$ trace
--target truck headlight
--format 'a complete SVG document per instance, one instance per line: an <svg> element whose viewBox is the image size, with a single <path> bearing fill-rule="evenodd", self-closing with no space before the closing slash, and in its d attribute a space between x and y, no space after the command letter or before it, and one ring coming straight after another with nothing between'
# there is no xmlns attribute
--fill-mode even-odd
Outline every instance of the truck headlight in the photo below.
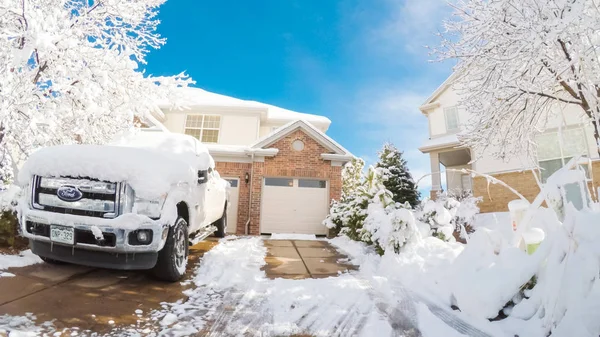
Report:
<svg viewBox="0 0 600 337"><path fill-rule="evenodd" d="M135 198L135 204L134 202L133 212L139 214L148 216L149 218L156 219L160 218L162 207L164 202L164 198L148 200L149 199Z"/></svg>
<svg viewBox="0 0 600 337"><path fill-rule="evenodd" d="M120 187L119 194L119 204L120 214L132 213L132 211L135 198L135 193L133 189L126 183L122 183Z"/></svg>

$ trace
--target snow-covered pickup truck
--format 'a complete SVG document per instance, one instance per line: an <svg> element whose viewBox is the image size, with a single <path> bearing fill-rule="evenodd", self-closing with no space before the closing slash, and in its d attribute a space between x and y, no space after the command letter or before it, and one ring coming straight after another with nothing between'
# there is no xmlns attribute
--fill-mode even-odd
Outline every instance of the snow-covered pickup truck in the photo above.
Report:
<svg viewBox="0 0 600 337"><path fill-rule="evenodd" d="M212 158L204 145L192 137L178 134L144 131L125 138L112 145L65 145L44 148L33 153L23 166L19 174L19 182L27 192L20 201L20 221L23 235L29 239L31 251L50 263L63 262L113 269L152 269L155 277L168 281L178 281L185 274L190 237L199 241L212 233L223 238L226 229L227 182L220 178Z"/></svg>

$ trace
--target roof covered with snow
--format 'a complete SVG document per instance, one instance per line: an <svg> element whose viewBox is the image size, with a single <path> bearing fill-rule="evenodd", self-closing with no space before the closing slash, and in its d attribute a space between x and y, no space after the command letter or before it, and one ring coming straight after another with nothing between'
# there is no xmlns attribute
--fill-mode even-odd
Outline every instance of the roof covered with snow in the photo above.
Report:
<svg viewBox="0 0 600 337"><path fill-rule="evenodd" d="M419 148L420 152L426 153L438 149L451 147L455 147L461 144L456 134L451 134L426 140Z"/></svg>
<svg viewBox="0 0 600 337"><path fill-rule="evenodd" d="M218 107L241 108L264 113L264 117L266 121L279 122L287 122L297 120L304 120L321 127L328 128L332 121L326 117L293 111L272 105L255 101L245 100L240 99L207 91L199 88L189 87L187 88L181 88L179 105L189 108L200 107ZM156 102L163 109L168 110L174 108L173 104L163 101Z"/></svg>

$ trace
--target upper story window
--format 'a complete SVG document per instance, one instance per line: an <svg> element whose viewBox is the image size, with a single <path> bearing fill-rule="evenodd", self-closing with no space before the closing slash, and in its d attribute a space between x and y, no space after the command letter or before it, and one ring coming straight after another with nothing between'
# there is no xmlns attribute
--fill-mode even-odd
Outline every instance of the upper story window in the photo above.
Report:
<svg viewBox="0 0 600 337"><path fill-rule="evenodd" d="M448 108L444 108L445 119L446 123L446 129L448 133L454 131L458 131L459 127L458 111L457 107L446 107Z"/></svg>
<svg viewBox="0 0 600 337"><path fill-rule="evenodd" d="M588 147L584 130L583 128L576 128L572 129L562 130L562 138L558 131L548 132L537 136L536 140L537 146L537 152L539 165L541 169L541 176L542 182L546 182L550 176L565 165L572 158L578 156L589 156ZM585 166L587 176L589 174Z"/></svg>
<svg viewBox="0 0 600 337"><path fill-rule="evenodd" d="M219 139L220 125L220 116L216 115L187 115L186 119L185 130L185 134L190 135L198 139L203 143L217 143Z"/></svg>

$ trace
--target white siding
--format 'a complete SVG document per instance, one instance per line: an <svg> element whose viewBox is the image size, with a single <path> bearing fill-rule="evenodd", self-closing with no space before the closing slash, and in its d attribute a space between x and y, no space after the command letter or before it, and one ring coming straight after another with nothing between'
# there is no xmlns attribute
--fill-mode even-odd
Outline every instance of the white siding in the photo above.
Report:
<svg viewBox="0 0 600 337"><path fill-rule="evenodd" d="M473 164L473 169L478 172L487 174L505 172L526 170L530 169L537 164L537 160L523 155L508 159L497 159L491 156L496 150L492 148L488 148L485 154ZM564 105L557 108L545 118L540 121L537 127L544 130L555 130L560 127L567 127L581 124L587 122L584 114L580 107L573 105ZM429 129L431 138L435 138L447 134L444 108L458 105L459 98L455 91L450 87L443 92L433 101L441 105L428 112ZM586 128L586 136L589 149L589 154L592 159L599 159L593 135L593 128L590 126ZM459 109L459 123L464 124L470 118L464 109ZM479 158L474 152L473 159Z"/></svg>
<svg viewBox="0 0 600 337"><path fill-rule="evenodd" d="M259 116L253 116L229 115L223 115L221 121L221 127L219 143L227 145L249 145L255 142L258 138L258 130Z"/></svg>
<svg viewBox="0 0 600 337"><path fill-rule="evenodd" d="M440 106L434 109L429 112L428 117L430 125L430 136L432 137L441 136L447 134L445 114L444 113L444 108L449 107L458 106L459 99L455 92L452 88L448 88L448 89L440 94L437 98L435 102L439 102ZM466 113L462 109L458 109L458 113L459 123L464 123L467 119Z"/></svg>
<svg viewBox="0 0 600 337"><path fill-rule="evenodd" d="M165 112L166 120L163 124L170 132L185 133L185 123L187 114L196 114L217 115L221 116L218 144L231 145L250 145L257 141L259 137L259 115L239 113L225 112L207 109L197 110L171 111Z"/></svg>

